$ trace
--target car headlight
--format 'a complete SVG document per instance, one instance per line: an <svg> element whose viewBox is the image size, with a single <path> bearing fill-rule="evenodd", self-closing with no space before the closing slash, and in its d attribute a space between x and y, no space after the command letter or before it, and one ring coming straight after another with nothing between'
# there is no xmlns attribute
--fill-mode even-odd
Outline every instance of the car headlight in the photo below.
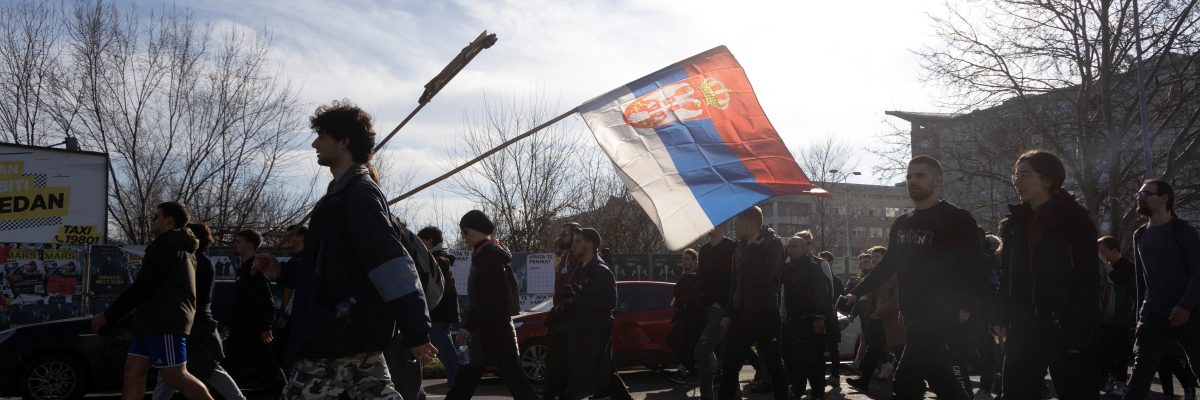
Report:
<svg viewBox="0 0 1200 400"><path fill-rule="evenodd" d="M7 329L9 330L0 331L0 343L4 342L15 334L16 330L14 329Z"/></svg>
<svg viewBox="0 0 1200 400"><path fill-rule="evenodd" d="M517 321L513 323L514 329L518 329L522 327L524 324L524 322L522 321ZM3 340L1 339L0 339L1 342Z"/></svg>

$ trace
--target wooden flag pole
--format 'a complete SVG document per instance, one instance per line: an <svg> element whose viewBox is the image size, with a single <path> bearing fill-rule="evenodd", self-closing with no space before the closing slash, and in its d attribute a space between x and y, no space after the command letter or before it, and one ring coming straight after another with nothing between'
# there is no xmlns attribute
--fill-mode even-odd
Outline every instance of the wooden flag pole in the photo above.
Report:
<svg viewBox="0 0 1200 400"><path fill-rule="evenodd" d="M417 187L389 201L387 204L392 205L405 199L433 185L438 183L475 164L493 154L500 151L509 146L577 112L578 108L573 108L556 117L506 141L503 143L483 153L469 161L451 170L440 176Z"/></svg>
<svg viewBox="0 0 1200 400"><path fill-rule="evenodd" d="M452 79L479 53L483 50L489 48L497 42L496 34L490 34L485 30L475 39L460 51L458 55L437 75L425 85L425 89L418 101L419 105L381 141L374 148L373 152L379 152L400 129L404 126Z"/></svg>

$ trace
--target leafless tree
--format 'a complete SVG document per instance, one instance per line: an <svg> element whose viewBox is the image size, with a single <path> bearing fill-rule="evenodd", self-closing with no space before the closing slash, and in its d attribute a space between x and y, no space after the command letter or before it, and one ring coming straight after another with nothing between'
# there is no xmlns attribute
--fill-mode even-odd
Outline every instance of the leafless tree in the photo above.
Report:
<svg viewBox="0 0 1200 400"><path fill-rule="evenodd" d="M1141 2L1141 21L1134 21L1132 2L1104 0L992 0L964 6L948 4L946 14L932 19L941 42L917 51L930 80L953 93L942 100L961 115L947 122L921 127L932 135L911 147L937 152L961 179L979 181L962 185L964 191L996 190L1000 201L1013 200L1014 194L1003 187L1020 149L1043 148L1062 156L1069 172L1068 185L1108 233L1126 237L1135 219L1128 204L1144 174L1138 111L1138 78L1135 54L1135 22L1140 23L1145 56L1141 65L1148 105L1154 174L1182 183L1181 203L1194 200L1198 172L1195 161L1200 141L1200 92L1199 79L1200 28L1195 0L1150 0Z"/></svg>
<svg viewBox="0 0 1200 400"><path fill-rule="evenodd" d="M823 188L832 192L847 181L851 173L857 170L860 160L855 154L857 150L851 145L832 136L828 136L810 142L795 151L794 156L809 178ZM847 213L838 213L838 204L845 205L846 199L834 199L822 197L814 197L814 233L818 249L834 249L844 242L837 239L845 235Z"/></svg>
<svg viewBox="0 0 1200 400"><path fill-rule="evenodd" d="M83 147L110 155L110 236L119 241L143 243L150 239L148 216L159 201L175 200L187 203L195 217L210 223L218 235L228 236L244 227L268 231L299 218L309 200L303 192L292 192L286 184L307 178L285 174L296 158L287 156L294 148L303 117L298 113L295 93L268 57L268 35L251 36L233 30L217 32L210 26L196 22L188 12L169 7L142 17L135 8L121 9L111 2L96 0L65 5L27 1L5 3L5 47L33 49L25 52L5 52L3 63L46 74L3 75L1 86L22 93L23 100L5 103L5 124L6 136L20 143L47 144L65 135L77 136Z"/></svg>

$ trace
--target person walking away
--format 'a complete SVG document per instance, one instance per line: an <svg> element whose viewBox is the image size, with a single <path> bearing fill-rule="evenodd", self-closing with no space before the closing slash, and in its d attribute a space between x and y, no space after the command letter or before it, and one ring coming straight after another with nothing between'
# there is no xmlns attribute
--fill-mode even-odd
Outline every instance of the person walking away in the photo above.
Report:
<svg viewBox="0 0 1200 400"><path fill-rule="evenodd" d="M189 218L185 205L175 202L164 202L157 206L151 224L151 231L156 238L146 247L142 270L130 286L102 313L93 317L90 324L93 332L98 332L110 321L118 320L133 310L134 315L130 331L132 339L125 363L121 399L126 400L139 400L144 398L148 371L152 367L158 369L161 377L170 387L181 392L189 400L212 399L204 384L187 370L187 336L191 330L196 308L195 253L199 241L185 228Z"/></svg>
<svg viewBox="0 0 1200 400"><path fill-rule="evenodd" d="M1104 236L1097 239L1099 256L1110 266L1107 271L1101 271L1101 299L1100 304L1102 317L1094 348L1100 370L1099 381L1109 395L1121 397L1127 395L1128 367L1131 361L1133 342L1133 334L1136 323L1136 305L1137 291L1134 266L1132 262L1121 254L1119 241L1112 236Z"/></svg>
<svg viewBox="0 0 1200 400"><path fill-rule="evenodd" d="M492 237L496 227L485 213L472 209L461 218L460 223L464 241L472 245L471 272L468 279L468 304L465 317L457 338L459 344L469 345L469 364L460 367L454 384L446 395L447 400L468 399L473 396L486 365L493 365L497 367L513 398L524 400L537 399L537 395L522 371L518 358L516 337L511 317L520 311L519 300L511 264L511 253Z"/></svg>
<svg viewBox="0 0 1200 400"><path fill-rule="evenodd" d="M1150 220L1134 232L1134 256L1135 270L1140 274L1139 287L1145 287L1144 300L1141 304L1140 321L1135 332L1135 361L1126 399L1142 400L1147 397L1152 379L1173 340L1178 341L1194 369L1200 359L1200 322L1191 317L1200 302L1200 234L1195 227L1175 215L1176 192L1168 182L1158 179L1145 181L1137 194L1137 212Z"/></svg>

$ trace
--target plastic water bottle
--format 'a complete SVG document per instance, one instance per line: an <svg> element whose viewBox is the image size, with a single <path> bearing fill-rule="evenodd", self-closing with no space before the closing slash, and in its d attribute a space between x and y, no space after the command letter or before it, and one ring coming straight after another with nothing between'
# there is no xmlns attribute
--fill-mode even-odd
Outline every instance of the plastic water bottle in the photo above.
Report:
<svg viewBox="0 0 1200 400"><path fill-rule="evenodd" d="M338 304L335 309L335 318L340 320L348 317L353 307L357 302L353 296L344 301Z"/></svg>
<svg viewBox="0 0 1200 400"><path fill-rule="evenodd" d="M470 354L470 350L468 345L464 344L457 348L459 354L459 358L462 365L467 365L471 363Z"/></svg>

